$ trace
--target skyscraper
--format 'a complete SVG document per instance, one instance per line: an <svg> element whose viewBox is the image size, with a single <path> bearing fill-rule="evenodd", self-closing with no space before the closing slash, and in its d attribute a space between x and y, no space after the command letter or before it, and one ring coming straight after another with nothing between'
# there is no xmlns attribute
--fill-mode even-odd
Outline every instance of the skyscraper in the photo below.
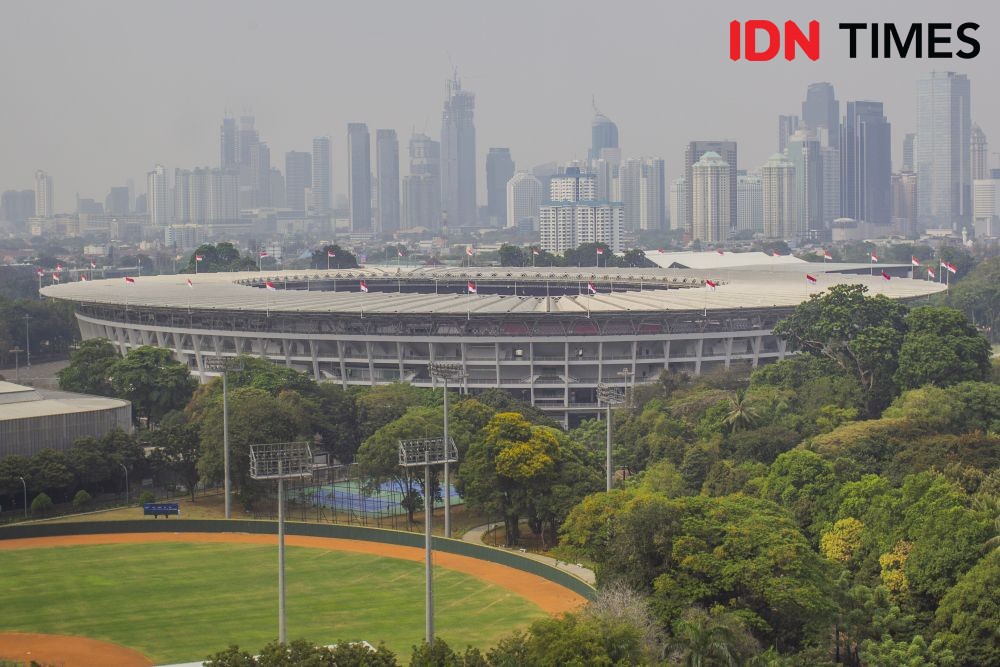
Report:
<svg viewBox="0 0 1000 667"><path fill-rule="evenodd" d="M409 143L409 175L403 179L403 223L405 228L410 229L420 227L430 230L440 229L442 212L441 203L440 154L440 143L432 140L427 135L418 133L412 136Z"/></svg>
<svg viewBox="0 0 1000 667"><path fill-rule="evenodd" d="M312 185L312 200L315 211L320 214L327 214L332 209L332 194L331 145L329 137L323 136L312 139L312 167L311 171Z"/></svg>
<svg viewBox="0 0 1000 667"><path fill-rule="evenodd" d="M490 148L486 158L487 211L486 212L490 225L494 227L504 227L507 223L507 183L514 177L515 165L511 157L509 148L499 148Z"/></svg>
<svg viewBox="0 0 1000 667"><path fill-rule="evenodd" d="M130 205L129 190L127 186L113 186L110 190L105 200L105 210L108 214L116 216L122 216L127 215L130 211Z"/></svg>
<svg viewBox="0 0 1000 667"><path fill-rule="evenodd" d="M238 171L231 169L213 169L207 176L208 182L205 209L206 221L210 223L233 223L239 220L239 182Z"/></svg>
<svg viewBox="0 0 1000 667"><path fill-rule="evenodd" d="M872 101L847 102L841 135L841 212L843 216L875 224L886 225L891 221L891 127L883 113L883 103ZM801 198L798 205L803 205Z"/></svg>
<svg viewBox="0 0 1000 667"><path fill-rule="evenodd" d="M971 160L971 180L990 179L990 168L987 137L984 132L978 124L973 124L971 131L970 158Z"/></svg>
<svg viewBox="0 0 1000 667"><path fill-rule="evenodd" d="M911 172L915 171L915 153L916 133L908 133L904 135L902 153L903 154L901 171L907 171Z"/></svg>
<svg viewBox="0 0 1000 667"><path fill-rule="evenodd" d="M970 82L966 76L952 72L934 72L928 77L917 82L917 151L916 168L917 174L918 222L924 229L938 227L957 229L971 220L971 162L970 151L971 139Z"/></svg>
<svg viewBox="0 0 1000 667"><path fill-rule="evenodd" d="M841 151L835 148L827 146L820 146L820 153L822 162L823 188L822 220L825 227L830 228L833 221L841 217Z"/></svg>
<svg viewBox="0 0 1000 667"><path fill-rule="evenodd" d="M225 169L233 169L237 168L239 163L237 149L237 131L235 118L226 116L222 121L220 128L220 168Z"/></svg>
<svg viewBox="0 0 1000 667"><path fill-rule="evenodd" d="M306 212L306 190L312 186L312 156L309 152L290 151L285 154L285 195L287 207L295 211Z"/></svg>
<svg viewBox="0 0 1000 667"><path fill-rule="evenodd" d="M664 161L660 158L634 158L623 161L619 170L619 185L624 217L623 226L626 231L661 229L665 228L666 204L665 173Z"/></svg>
<svg viewBox="0 0 1000 667"><path fill-rule="evenodd" d="M794 166L795 190L795 197L797 204L797 221L792 235L783 237L788 239L808 236L809 231L815 232L823 229L823 206L824 202L823 185L823 165L820 140L812 130L800 129L789 138L786 154L787 160Z"/></svg>
<svg viewBox="0 0 1000 667"><path fill-rule="evenodd" d="M685 181L687 189L685 201L688 203L687 212L688 217L684 225L679 226L673 223L677 227L693 233L693 212L694 194L693 166L706 152L714 152L728 164L730 180L728 190L730 198L729 206L725 207L726 215L731 217L722 224L728 224L729 229L734 229L737 209L737 176L738 162L737 143L733 141L691 141L685 149Z"/></svg>
<svg viewBox="0 0 1000 667"><path fill-rule="evenodd" d="M477 221L476 188L476 158L474 116L474 95L470 92L462 90L460 81L456 73L448 83L442 118L441 147L441 200L450 227L474 226Z"/></svg>
<svg viewBox="0 0 1000 667"><path fill-rule="evenodd" d="M251 115L245 115L240 117L240 128L236 135L236 143L235 152L238 165L246 167L251 166L251 151L252 147L259 142L259 135L255 128L255 118Z"/></svg>
<svg viewBox="0 0 1000 667"><path fill-rule="evenodd" d="M0 219L19 226L24 224L28 219L35 216L35 192L31 190L7 190L0 195Z"/></svg>
<svg viewBox="0 0 1000 667"><path fill-rule="evenodd" d="M396 131L391 129L378 129L376 133L377 207L378 216L377 234L389 236L400 229L400 189L399 166L399 147Z"/></svg>
<svg viewBox="0 0 1000 667"><path fill-rule="evenodd" d="M595 201L597 184L595 174L582 172L579 167L568 167L563 173L549 178L549 202L586 201Z"/></svg>
<svg viewBox="0 0 1000 667"><path fill-rule="evenodd" d="M892 174L891 189L892 213L894 232L908 236L913 232L916 221L916 174L910 171Z"/></svg>
<svg viewBox="0 0 1000 667"><path fill-rule="evenodd" d="M763 232L763 187L761 177L755 174L740 174L737 181L738 197L737 232L758 234Z"/></svg>
<svg viewBox="0 0 1000 667"><path fill-rule="evenodd" d="M827 82L821 82L808 85L806 97L802 104L801 123L817 133L824 145L839 148L840 134L840 121L839 102L836 98L833 85Z"/></svg>
<svg viewBox="0 0 1000 667"><path fill-rule="evenodd" d="M672 230L676 230L681 229L686 230L685 224L689 216L689 212L687 202L687 189L686 178L682 176L676 179L671 182L669 197L670 219L670 225Z"/></svg>
<svg viewBox="0 0 1000 667"><path fill-rule="evenodd" d="M55 214L54 207L54 202L53 181L51 176L42 170L35 171L35 215L39 217L50 217Z"/></svg>
<svg viewBox="0 0 1000 667"><path fill-rule="evenodd" d="M734 169L715 151L708 151L702 155L692 168L693 183L691 204L693 225L692 230L693 239L711 243L727 241L733 226L732 201L737 192L729 192Z"/></svg>
<svg viewBox="0 0 1000 667"><path fill-rule="evenodd" d="M787 142L789 138L799 127L799 116L795 115L779 115L778 120L778 152L784 152L787 146Z"/></svg>
<svg viewBox="0 0 1000 667"><path fill-rule="evenodd" d="M371 162L370 135L366 123L349 123L347 127L348 135L348 187L351 229L353 233L372 233L371 188Z"/></svg>
<svg viewBox="0 0 1000 667"><path fill-rule="evenodd" d="M286 208L287 204L286 193L286 185L284 176L278 167L271 167L269 180L270 192L270 205L275 208Z"/></svg>
<svg viewBox="0 0 1000 667"><path fill-rule="evenodd" d="M264 142L257 142L251 146L250 154L251 158L252 188L253 192L252 205L257 208L271 206L271 171L269 146Z"/></svg>
<svg viewBox="0 0 1000 667"><path fill-rule="evenodd" d="M603 243L608 245L612 252L620 252L622 248L622 207L620 203L589 201L562 201L540 206L539 219L540 244L543 249L553 253L561 253L585 243Z"/></svg>
<svg viewBox="0 0 1000 667"><path fill-rule="evenodd" d="M519 228L523 225L533 231L539 231L539 213L544 197L543 187L540 181L528 172L518 172L506 183L506 207L507 213L506 228Z"/></svg>
<svg viewBox="0 0 1000 667"><path fill-rule="evenodd" d="M602 158L602 149L619 149L619 135L617 125L607 117L599 112L596 108L594 110L595 114L592 121L591 132L592 136L591 147L587 157L592 161Z"/></svg>
<svg viewBox="0 0 1000 667"><path fill-rule="evenodd" d="M798 220L796 196L795 169L791 162L781 154L774 154L761 169L761 176L763 195L762 207L764 234L766 238L789 239L794 238Z"/></svg>
<svg viewBox="0 0 1000 667"><path fill-rule="evenodd" d="M167 169L162 165L157 164L152 171L147 173L147 186L146 207L150 217L150 224L154 226L165 226L171 222L169 215L168 194L169 190Z"/></svg>

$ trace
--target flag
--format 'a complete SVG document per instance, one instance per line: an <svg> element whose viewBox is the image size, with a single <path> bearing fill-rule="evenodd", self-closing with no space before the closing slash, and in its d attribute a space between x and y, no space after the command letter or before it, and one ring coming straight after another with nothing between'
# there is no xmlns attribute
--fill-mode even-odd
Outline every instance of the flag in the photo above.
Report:
<svg viewBox="0 0 1000 667"><path fill-rule="evenodd" d="M266 289L270 291L274 291L277 289L273 282L269 280L268 279L265 283L265 285Z"/></svg>
<svg viewBox="0 0 1000 667"><path fill-rule="evenodd" d="M56 271L62 271L64 268L62 264L57 262Z"/></svg>
<svg viewBox="0 0 1000 667"><path fill-rule="evenodd" d="M885 271L881 271L881 275L883 279L887 281L891 280L891 276L887 273Z"/></svg>
<svg viewBox="0 0 1000 667"><path fill-rule="evenodd" d="M61 281L61 277L60 273L56 272L55 271L52 275L52 280L55 282L59 282Z"/></svg>
<svg viewBox="0 0 1000 667"><path fill-rule="evenodd" d="M469 256L473 256L474 254L474 250L471 246L467 246L465 250L466 254Z"/></svg>
<svg viewBox="0 0 1000 667"><path fill-rule="evenodd" d="M89 280L88 279L85 275L81 274L80 273L79 279L81 282L85 282Z"/></svg>
<svg viewBox="0 0 1000 667"><path fill-rule="evenodd" d="M135 279L131 277L126 276L125 275L124 280L126 286L130 285L135 284Z"/></svg>
<svg viewBox="0 0 1000 667"><path fill-rule="evenodd" d="M596 254L599 255L603 255L604 253L604 248L600 247L599 246L596 250Z"/></svg>
<svg viewBox="0 0 1000 667"><path fill-rule="evenodd" d="M958 267L953 264L946 262L942 261L940 266L946 269L951 273L956 275Z"/></svg>
<svg viewBox="0 0 1000 667"><path fill-rule="evenodd" d="M598 291L595 285L591 280L589 283L588 281L588 289L591 294L596 294Z"/></svg>
<svg viewBox="0 0 1000 667"><path fill-rule="evenodd" d="M770 252L770 253L772 257L778 257L782 256L780 252L777 250L775 249Z"/></svg>
<svg viewBox="0 0 1000 667"><path fill-rule="evenodd" d="M91 269L96 269L97 267L96 262L92 261L90 261L90 262Z"/></svg>
<svg viewBox="0 0 1000 667"><path fill-rule="evenodd" d="M37 269L36 270L36 274L39 278L44 276L45 272L43 268L39 268Z"/></svg>
<svg viewBox="0 0 1000 667"><path fill-rule="evenodd" d="M817 282L817 278L809 274L806 274L806 279L812 284L816 284Z"/></svg>
<svg viewBox="0 0 1000 667"><path fill-rule="evenodd" d="M260 251L259 253L259 257L262 258L269 256L267 255L269 254L265 251Z"/></svg>
<svg viewBox="0 0 1000 667"><path fill-rule="evenodd" d="M824 250L823 255L824 260L832 260L833 258L830 252L826 250Z"/></svg>
<svg viewBox="0 0 1000 667"><path fill-rule="evenodd" d="M663 248L659 248L657 251L658 253L663 254L665 253L665 250Z"/></svg>
<svg viewBox="0 0 1000 667"><path fill-rule="evenodd" d="M706 279L705 283L710 289L714 291L717 287L717 283L716 283L711 280Z"/></svg>
<svg viewBox="0 0 1000 667"><path fill-rule="evenodd" d="M536 248L532 248L532 254L537 256L540 255L540 251L537 249Z"/></svg>
<svg viewBox="0 0 1000 667"><path fill-rule="evenodd" d="M402 258L403 256L403 252L401 249L397 249L397 253L398 257Z"/></svg>
<svg viewBox="0 0 1000 667"><path fill-rule="evenodd" d="M193 289L194 285L191 279L189 277L186 281L187 287Z"/></svg>
<svg viewBox="0 0 1000 667"><path fill-rule="evenodd" d="M873 262L879 262L879 259L876 252L872 251L870 254L870 261Z"/></svg>
<svg viewBox="0 0 1000 667"><path fill-rule="evenodd" d="M195 260L196 262L200 262L203 261L203 256L201 255L195 255Z"/></svg>
<svg viewBox="0 0 1000 667"><path fill-rule="evenodd" d="M920 262L916 257L911 255L911 264L914 266L921 266Z"/></svg>
<svg viewBox="0 0 1000 667"><path fill-rule="evenodd" d="M929 266L926 267L928 275L931 278L936 278L936 274L933 269Z"/></svg>
<svg viewBox="0 0 1000 667"><path fill-rule="evenodd" d="M477 293L477 288L475 282L471 281L468 281L467 286L468 292L471 293Z"/></svg>
<svg viewBox="0 0 1000 667"><path fill-rule="evenodd" d="M365 280L361 280L360 283L360 288L361 292L368 293L369 289Z"/></svg>
<svg viewBox="0 0 1000 667"><path fill-rule="evenodd" d="M335 258L336 256L335 252L332 250L328 250L327 253L328 258Z"/></svg>
<svg viewBox="0 0 1000 667"><path fill-rule="evenodd" d="M718 255L723 255L725 254L723 250L721 249L717 249L716 251Z"/></svg>

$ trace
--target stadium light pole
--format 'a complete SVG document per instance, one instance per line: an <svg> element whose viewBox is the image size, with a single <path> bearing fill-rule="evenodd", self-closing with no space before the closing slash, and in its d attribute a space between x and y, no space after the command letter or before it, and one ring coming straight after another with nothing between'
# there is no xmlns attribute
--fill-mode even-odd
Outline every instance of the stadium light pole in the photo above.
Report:
<svg viewBox="0 0 1000 667"><path fill-rule="evenodd" d="M279 629L278 638L280 643L286 643L286 610L285 555L284 480L288 479L313 476L313 458L308 442L291 442L251 445L250 450L250 477L256 480L277 480L278 484L278 622Z"/></svg>
<svg viewBox="0 0 1000 667"><path fill-rule="evenodd" d="M19 382L19 354L24 351L19 348L15 346L14 348L9 350L9 353L14 354L15 358L15 382Z"/></svg>
<svg viewBox="0 0 1000 667"><path fill-rule="evenodd" d="M224 450L223 454L224 460L224 509L225 519L231 519L231 483L230 460L229 430L228 421L228 371L241 372L244 368L243 360L239 357L233 358L214 357L205 359L203 363L208 370L221 373L223 381L223 440Z"/></svg>
<svg viewBox="0 0 1000 667"><path fill-rule="evenodd" d="M608 385L604 383L599 383L597 387L598 402L606 404L606 491L610 492L612 488L614 472L612 456L612 406L622 403L624 399L621 391L616 387Z"/></svg>
<svg viewBox="0 0 1000 667"><path fill-rule="evenodd" d="M125 474L125 483L126 503L126 507L129 503L129 491L128 474L128 470L124 463L118 463L123 470Z"/></svg>
<svg viewBox="0 0 1000 667"><path fill-rule="evenodd" d="M460 380L467 376L463 368L460 364L437 362L430 362L429 371L432 377L443 381L444 385L443 408L443 437L445 441L449 441L448 396L448 380ZM451 539L452 535L450 513L450 501L451 491L449 462L445 460L443 468L444 531L446 537Z"/></svg>
<svg viewBox="0 0 1000 667"><path fill-rule="evenodd" d="M24 516L27 520L28 516L28 510L27 497L28 499L27 491L26 482L23 476L19 476L19 478L22 483L24 491Z"/></svg>
<svg viewBox="0 0 1000 667"><path fill-rule="evenodd" d="M411 440L399 440L399 464L403 467L424 467L425 527L425 639L428 644L432 644L434 635L432 574L433 570L432 549L432 514L428 509L433 506L433 497L431 493L431 466L457 462L457 449L452 439L436 438Z"/></svg>

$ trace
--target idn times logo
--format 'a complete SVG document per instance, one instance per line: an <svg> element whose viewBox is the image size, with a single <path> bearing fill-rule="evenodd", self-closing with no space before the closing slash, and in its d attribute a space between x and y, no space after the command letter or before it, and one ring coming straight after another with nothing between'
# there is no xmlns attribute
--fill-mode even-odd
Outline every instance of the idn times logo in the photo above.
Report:
<svg viewBox="0 0 1000 667"><path fill-rule="evenodd" d="M838 30L845 34L848 40L850 58L868 57L872 59L911 58L975 58L981 51L980 43L974 33L980 27L978 23L968 22L958 24L930 22L904 25L893 23L838 23ZM732 20L729 25L729 55L731 60L768 61L777 57L782 50L785 60L795 60L799 51L813 62L820 58L821 30L818 20L809 21L805 30L793 21L785 21L781 26L769 20L750 20L743 22Z"/></svg>

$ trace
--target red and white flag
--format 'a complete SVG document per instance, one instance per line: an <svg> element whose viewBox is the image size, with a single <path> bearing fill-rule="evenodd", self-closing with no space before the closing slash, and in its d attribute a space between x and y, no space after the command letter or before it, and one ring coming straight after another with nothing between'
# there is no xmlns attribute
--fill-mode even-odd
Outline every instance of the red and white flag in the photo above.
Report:
<svg viewBox="0 0 1000 667"><path fill-rule="evenodd" d="M259 253L259 257L262 258L269 256L267 255L269 254L265 251L260 251Z"/></svg>
<svg viewBox="0 0 1000 667"><path fill-rule="evenodd" d="M328 250L327 253L328 258L335 258L336 256L335 252L332 250Z"/></svg>
<svg viewBox="0 0 1000 667"><path fill-rule="evenodd" d="M657 251L658 253L663 254L665 253L665 250L662 248L658 248Z"/></svg>
<svg viewBox="0 0 1000 667"><path fill-rule="evenodd" d="M833 258L831 254L828 250L824 250L823 253L823 257L825 261L832 261Z"/></svg>
<svg viewBox="0 0 1000 667"><path fill-rule="evenodd" d="M202 255L195 255L195 260L196 262L200 262L204 259Z"/></svg>
<svg viewBox="0 0 1000 667"><path fill-rule="evenodd" d="M398 257L402 258L404 255L402 250L401 249L397 249L397 253Z"/></svg>
<svg viewBox="0 0 1000 667"><path fill-rule="evenodd" d="M926 267L928 275L931 279L936 278L936 274L934 270L929 266Z"/></svg>
<svg viewBox="0 0 1000 667"><path fill-rule="evenodd" d="M942 261L940 266L946 269L951 273L956 274L957 272L957 266L948 262Z"/></svg>
<svg viewBox="0 0 1000 667"><path fill-rule="evenodd" d="M596 250L596 254L599 255L603 255L604 253L604 248L600 247L599 246Z"/></svg>
<svg viewBox="0 0 1000 667"><path fill-rule="evenodd" d="M62 264L57 262L56 271L62 271L64 268Z"/></svg>
<svg viewBox="0 0 1000 667"><path fill-rule="evenodd" d="M533 248L532 250L532 254L537 256L540 255L540 251L536 248Z"/></svg>
<svg viewBox="0 0 1000 667"><path fill-rule="evenodd" d="M724 250L721 249L717 249L716 252L720 255L725 255Z"/></svg>
<svg viewBox="0 0 1000 667"><path fill-rule="evenodd" d="M361 292L367 293L369 290L368 286L365 280L361 280L360 283L360 288Z"/></svg>
<svg viewBox="0 0 1000 667"><path fill-rule="evenodd" d="M466 254L469 256L473 256L475 251L473 247L469 246L467 246L465 250Z"/></svg>
<svg viewBox="0 0 1000 667"><path fill-rule="evenodd" d="M186 283L187 287L193 289L194 285L192 280L189 277L187 280L186 278Z"/></svg>
<svg viewBox="0 0 1000 667"><path fill-rule="evenodd" d="M713 291L716 289L717 285L714 281L706 279L705 283L708 288Z"/></svg>
<svg viewBox="0 0 1000 667"><path fill-rule="evenodd" d="M772 257L778 257L782 256L780 252L779 251L775 249L776 250L772 250L770 253Z"/></svg>
<svg viewBox="0 0 1000 667"><path fill-rule="evenodd" d="M477 293L477 288L475 282L472 281L468 281L467 285L467 289L469 293Z"/></svg>
<svg viewBox="0 0 1000 667"><path fill-rule="evenodd" d="M265 285L266 289L270 291L274 291L277 289L273 282L269 280L268 279L265 283Z"/></svg>
<svg viewBox="0 0 1000 667"><path fill-rule="evenodd" d="M89 280L88 279L85 275L81 274L80 273L79 279L81 282L85 282Z"/></svg>
<svg viewBox="0 0 1000 667"><path fill-rule="evenodd" d="M887 281L891 280L891 276L887 273L885 271L881 271L881 275L883 279Z"/></svg>
<svg viewBox="0 0 1000 667"><path fill-rule="evenodd" d="M96 269L97 267L96 262L94 261L90 261L91 270L92 269Z"/></svg>
<svg viewBox="0 0 1000 667"><path fill-rule="evenodd" d="M873 262L879 262L879 259L876 252L872 251L870 254L870 261Z"/></svg>
<svg viewBox="0 0 1000 667"><path fill-rule="evenodd" d="M45 273L44 269L40 268L36 269L36 276L40 277L44 277Z"/></svg>
<svg viewBox="0 0 1000 667"><path fill-rule="evenodd" d="M911 264L914 266L921 266L920 262L916 257L911 255Z"/></svg>
<svg viewBox="0 0 1000 667"><path fill-rule="evenodd" d="M806 280L812 284L816 284L817 282L817 278L810 274L806 274Z"/></svg>
<svg viewBox="0 0 1000 667"><path fill-rule="evenodd" d="M61 277L60 273L56 272L55 271L52 275L52 280L55 282L59 282L61 281Z"/></svg>
<svg viewBox="0 0 1000 667"><path fill-rule="evenodd" d="M124 277L124 282L126 286L132 285L135 284L135 279L131 277L127 276Z"/></svg>
<svg viewBox="0 0 1000 667"><path fill-rule="evenodd" d="M591 294L596 294L598 291L595 285L592 281L588 281L588 289Z"/></svg>

